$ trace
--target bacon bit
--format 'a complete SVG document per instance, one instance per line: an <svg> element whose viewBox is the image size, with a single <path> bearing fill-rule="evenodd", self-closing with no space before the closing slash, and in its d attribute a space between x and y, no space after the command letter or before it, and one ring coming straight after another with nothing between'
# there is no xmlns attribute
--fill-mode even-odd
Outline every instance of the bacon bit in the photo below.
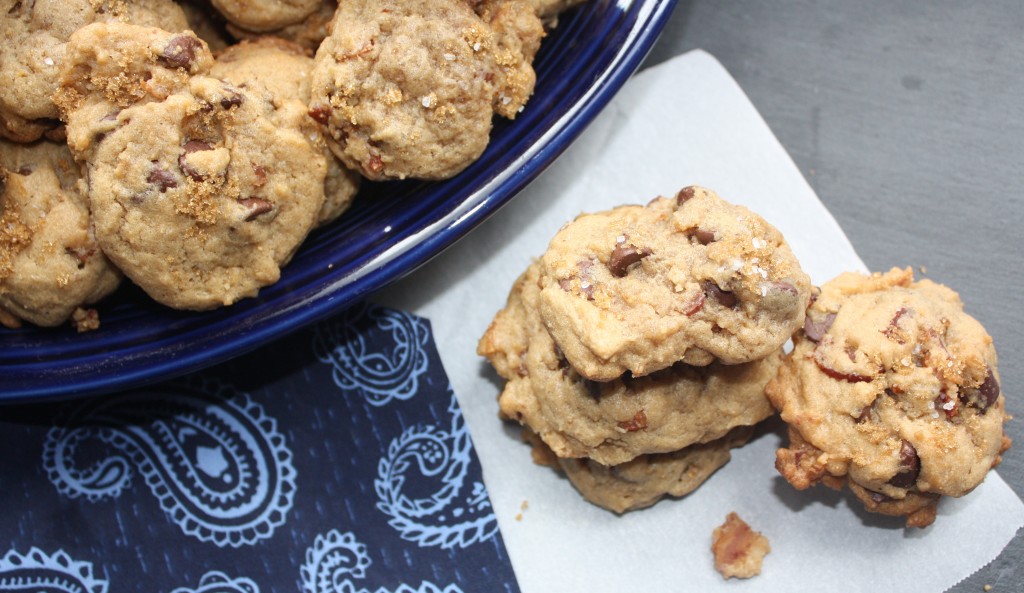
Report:
<svg viewBox="0 0 1024 593"><path fill-rule="evenodd" d="M948 420L952 420L959 412L958 400L950 398L946 392L942 391L939 396L935 398L934 403L936 409L943 412Z"/></svg>
<svg viewBox="0 0 1024 593"><path fill-rule="evenodd" d="M329 107L322 105L312 105L307 113L310 117L320 124L326 126L330 120L331 110Z"/></svg>
<svg viewBox="0 0 1024 593"><path fill-rule="evenodd" d="M687 308L682 311L687 316L691 316L697 313L703 308L705 301L705 295L703 291L700 291L692 301L688 304Z"/></svg>
<svg viewBox="0 0 1024 593"><path fill-rule="evenodd" d="M645 429L648 425L648 421L645 413L643 409L640 409L631 420L617 422L618 427L628 432L634 432Z"/></svg>
<svg viewBox="0 0 1024 593"><path fill-rule="evenodd" d="M729 512L724 523L713 531L712 549L716 570L726 578L749 578L760 574L764 556L771 551L769 542L762 534L754 531L734 512Z"/></svg>
<svg viewBox="0 0 1024 593"><path fill-rule="evenodd" d="M252 166L254 174L256 178L255 187L261 187L266 184L268 176L265 168L259 165L253 164Z"/></svg>
<svg viewBox="0 0 1024 593"><path fill-rule="evenodd" d="M375 153L371 153L367 163L366 162L365 168L369 177L375 178L379 176L383 170L384 166L383 162L379 154Z"/></svg>
<svg viewBox="0 0 1024 593"><path fill-rule="evenodd" d="M905 344L906 340L902 336L897 333L899 331L898 322L908 312L906 308L901 307L895 314L885 330L881 330L881 333L887 338L900 344Z"/></svg>
<svg viewBox="0 0 1024 593"><path fill-rule="evenodd" d="M823 373L832 378L853 383L862 382L869 382L873 380L873 377L862 375L858 373L845 373L829 367L821 361L816 352L813 358L816 364Z"/></svg>

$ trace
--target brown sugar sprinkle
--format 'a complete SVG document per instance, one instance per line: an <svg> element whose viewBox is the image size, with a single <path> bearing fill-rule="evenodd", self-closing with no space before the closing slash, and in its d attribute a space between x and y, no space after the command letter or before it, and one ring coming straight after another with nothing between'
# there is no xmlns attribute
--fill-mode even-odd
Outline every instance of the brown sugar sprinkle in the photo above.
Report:
<svg viewBox="0 0 1024 593"><path fill-rule="evenodd" d="M6 278L11 272L13 268L13 263L18 254L31 243L31 229L22 222L18 213L11 208L6 208L0 216L0 279Z"/></svg>

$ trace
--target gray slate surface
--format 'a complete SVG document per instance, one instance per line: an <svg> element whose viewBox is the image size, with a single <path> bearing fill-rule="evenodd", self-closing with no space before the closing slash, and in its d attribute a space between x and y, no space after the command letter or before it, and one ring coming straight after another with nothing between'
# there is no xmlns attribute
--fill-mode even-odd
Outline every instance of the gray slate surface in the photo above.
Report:
<svg viewBox="0 0 1024 593"><path fill-rule="evenodd" d="M694 48L703 48L719 59L740 84L871 269L883 271L893 266L913 266L918 273L959 291L968 312L980 320L992 335L1000 356L1000 371L1010 413L1018 418L1006 426L1015 443L998 471L1019 495L1024 495L1024 277L1024 20L1024 2L1009 0L986 2L899 2L708 0L680 0L669 24L644 65L652 65ZM1024 535L1022 531L995 561L951 590L957 593L980 592L987 583L996 592L1024 592Z"/></svg>

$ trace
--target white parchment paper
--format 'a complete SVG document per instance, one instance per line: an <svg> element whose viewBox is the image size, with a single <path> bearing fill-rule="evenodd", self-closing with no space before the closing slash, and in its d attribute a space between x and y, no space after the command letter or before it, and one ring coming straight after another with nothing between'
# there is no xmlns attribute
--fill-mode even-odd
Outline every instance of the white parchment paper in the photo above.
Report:
<svg viewBox="0 0 1024 593"><path fill-rule="evenodd" d="M698 50L637 74L572 147L506 208L438 258L375 299L429 317L440 353L466 418L519 583L523 593L563 592L798 591L866 591L935 592L948 588L995 558L1024 522L1024 504L995 472L968 497L942 501L934 526L906 531L901 520L868 514L848 493L836 493L822 486L803 492L794 491L774 470L774 451L782 442L778 425L735 452L730 462L693 494L619 517L585 502L566 480L548 468L535 466L516 429L503 425L497 418L498 379L474 349L517 276L540 254L561 225L583 211L598 211L624 203L644 203L658 195L671 195L687 184L710 186L727 200L747 205L781 230L815 284L827 281L842 271L866 269L844 235L733 79L714 58ZM761 575L748 581L724 580L713 568L710 546L711 532L733 510L768 537L772 546Z"/></svg>

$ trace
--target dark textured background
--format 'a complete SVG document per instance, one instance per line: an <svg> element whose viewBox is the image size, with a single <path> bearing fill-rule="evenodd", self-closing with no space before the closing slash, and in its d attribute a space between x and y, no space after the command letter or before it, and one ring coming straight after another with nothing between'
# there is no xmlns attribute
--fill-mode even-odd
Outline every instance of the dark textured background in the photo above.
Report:
<svg viewBox="0 0 1024 593"><path fill-rule="evenodd" d="M1015 442L998 471L1020 496L1024 493L1024 403L1020 392L1024 379L1024 248L1024 82L1024 4L1018 0L978 2L935 1L930 3L785 0L771 3L754 0L680 0L669 24L644 65L653 65L690 49L703 48L719 59L742 87L872 271L912 265L918 275L949 285L960 293L968 312L980 320L992 335L1000 356L1001 378L1010 413L1018 418L1006 426ZM996 591L1024 591L1024 534L1019 533L998 559L951 590L958 593L982 591L987 583Z"/></svg>

